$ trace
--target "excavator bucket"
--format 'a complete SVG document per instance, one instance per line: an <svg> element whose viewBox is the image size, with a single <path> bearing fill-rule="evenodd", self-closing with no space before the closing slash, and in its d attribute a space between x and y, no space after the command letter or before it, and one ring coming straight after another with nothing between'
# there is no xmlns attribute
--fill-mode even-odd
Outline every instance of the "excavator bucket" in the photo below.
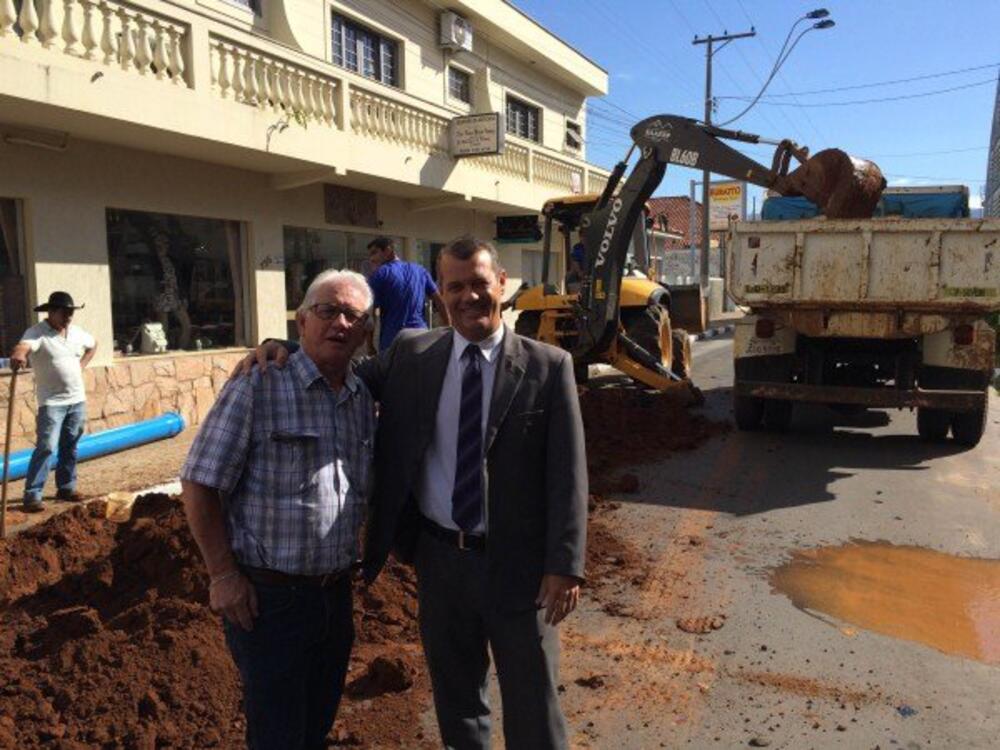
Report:
<svg viewBox="0 0 1000 750"><path fill-rule="evenodd" d="M885 180L878 166L870 161L853 157L839 149L834 148L821 151L805 159L801 165L786 175L782 176L775 187L785 196L802 195L818 206L822 214L829 218L871 218L886 184Z"/></svg>

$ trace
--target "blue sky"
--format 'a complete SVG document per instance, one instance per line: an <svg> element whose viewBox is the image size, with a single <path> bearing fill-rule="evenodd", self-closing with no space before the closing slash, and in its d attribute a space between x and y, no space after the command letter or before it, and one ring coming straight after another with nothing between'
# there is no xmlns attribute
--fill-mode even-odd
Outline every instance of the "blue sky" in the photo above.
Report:
<svg viewBox="0 0 1000 750"><path fill-rule="evenodd" d="M753 97L757 93L793 23L813 8L826 7L837 24L832 29L811 31L802 38L761 101L730 127L775 138L789 137L815 151L835 146L878 163L892 185L967 184L974 207L980 205L1000 59L1000 2L993 0L855 0L823 3L780 0L515 0L515 4L609 72L609 95L592 101L588 118L588 161L609 167L623 156L629 144L628 129L638 118L662 112L702 118L704 103L705 47L690 44L694 36L744 31L755 25L758 37L735 41L714 56L713 94L719 99L714 121L720 122L739 113L748 102L721 97ZM688 194L690 179L701 179L696 171L672 165L656 195ZM771 148L754 146L743 150L758 161L770 164ZM892 99L959 87L956 91L912 98ZM924 79L874 86L867 85L919 77ZM839 104L873 99L871 103Z"/></svg>

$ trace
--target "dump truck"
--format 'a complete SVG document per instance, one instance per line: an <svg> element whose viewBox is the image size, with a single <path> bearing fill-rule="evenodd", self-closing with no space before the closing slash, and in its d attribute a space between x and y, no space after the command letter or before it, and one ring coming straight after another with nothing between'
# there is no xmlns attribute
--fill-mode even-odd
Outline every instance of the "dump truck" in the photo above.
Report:
<svg viewBox="0 0 1000 750"><path fill-rule="evenodd" d="M928 441L942 441L950 434L957 443L974 447L982 437L987 419L989 382L995 362L996 333L985 319L1000 308L1000 219L896 218L735 221L730 224L727 266L727 293L750 313L735 325L733 408L738 428L749 431L762 425L775 431L788 429L795 403L823 403L845 410L876 408L916 409L918 434Z"/></svg>

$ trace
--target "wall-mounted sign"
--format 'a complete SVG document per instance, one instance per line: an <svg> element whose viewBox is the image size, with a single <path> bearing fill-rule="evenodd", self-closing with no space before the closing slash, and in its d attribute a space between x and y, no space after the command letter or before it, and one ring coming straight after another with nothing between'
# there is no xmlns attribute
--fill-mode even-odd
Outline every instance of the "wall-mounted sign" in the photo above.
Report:
<svg viewBox="0 0 1000 750"><path fill-rule="evenodd" d="M489 113L455 117L450 122L450 136L451 154L454 158L499 154L503 152L505 140L505 130L502 126L500 113Z"/></svg>
<svg viewBox="0 0 1000 750"><path fill-rule="evenodd" d="M375 228L379 226L377 215L377 195L373 192L328 184L324 184L324 209L325 221L330 224L370 227Z"/></svg>
<svg viewBox="0 0 1000 750"><path fill-rule="evenodd" d="M710 183L709 189L710 199L710 206L709 217L711 230L727 229L729 218L734 215L741 219L746 219L746 184L740 181L722 181Z"/></svg>
<svg viewBox="0 0 1000 750"><path fill-rule="evenodd" d="M542 233L539 226L539 219L537 214L530 215L498 216L496 220L497 230L497 240L512 242L536 242L542 238Z"/></svg>

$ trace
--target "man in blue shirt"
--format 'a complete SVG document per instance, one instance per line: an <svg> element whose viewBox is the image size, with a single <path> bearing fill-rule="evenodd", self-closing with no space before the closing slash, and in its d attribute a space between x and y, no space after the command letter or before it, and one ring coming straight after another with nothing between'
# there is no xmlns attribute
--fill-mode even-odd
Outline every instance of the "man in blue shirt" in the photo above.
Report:
<svg viewBox="0 0 1000 750"><path fill-rule="evenodd" d="M442 299L430 274L423 266L401 260L397 257L393 239L385 237L379 237L367 246L370 262L374 270L368 280L374 295L374 306L379 309L380 321L379 350L385 351L403 328L417 328L424 329L428 327L424 312L426 300L430 298L436 311L444 320L444 325L450 325L450 320Z"/></svg>

